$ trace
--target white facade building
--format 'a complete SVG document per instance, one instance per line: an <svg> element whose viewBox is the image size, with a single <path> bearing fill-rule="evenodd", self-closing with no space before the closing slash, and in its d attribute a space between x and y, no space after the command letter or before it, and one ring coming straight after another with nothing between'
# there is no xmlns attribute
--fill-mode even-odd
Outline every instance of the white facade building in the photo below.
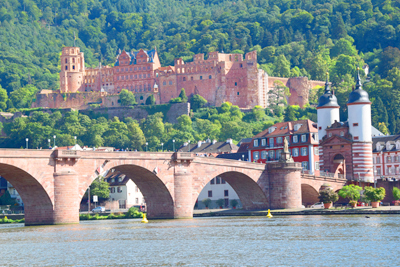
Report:
<svg viewBox="0 0 400 267"><path fill-rule="evenodd" d="M237 200L239 204L235 207L241 209L242 205L238 196L234 190L225 180L220 177L215 177L206 185L200 193L197 200L196 205L197 209L203 209L206 207L202 201L207 198L211 200L211 204L208 208L221 208L215 203L220 199L224 199L223 208L231 208L231 200Z"/></svg>

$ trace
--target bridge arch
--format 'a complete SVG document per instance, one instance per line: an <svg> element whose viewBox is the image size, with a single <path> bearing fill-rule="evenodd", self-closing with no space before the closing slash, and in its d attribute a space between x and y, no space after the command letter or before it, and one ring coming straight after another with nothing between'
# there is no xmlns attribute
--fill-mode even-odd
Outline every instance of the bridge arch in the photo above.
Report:
<svg viewBox="0 0 400 267"><path fill-rule="evenodd" d="M31 174L29 171L14 165L4 163L0 163L0 175L13 185L23 200L25 217L25 225L30 225L51 224L54 222L53 213L53 197L54 191L50 190L50 182L46 184L49 188L45 188L40 180L43 180L44 176L37 173Z"/></svg>
<svg viewBox="0 0 400 267"><path fill-rule="evenodd" d="M244 173L239 171L226 171L215 175L211 175L202 177L197 181L198 185L194 187L192 202L193 206L194 206L199 195L209 181L216 177L220 177L226 181L235 191L239 198L242 203L243 209L248 210L264 209L268 208L268 201L267 197L264 193L260 186L255 179Z"/></svg>
<svg viewBox="0 0 400 267"><path fill-rule="evenodd" d="M140 166L131 162L112 162L106 165L109 170L113 169L125 175L135 183L140 190L145 200L147 209L147 217L151 219L174 218L174 202L170 191L167 187L168 181L156 174L160 169L151 165L147 166ZM97 175L92 175L85 188L81 188L80 196L82 198L87 188L97 177Z"/></svg>
<svg viewBox="0 0 400 267"><path fill-rule="evenodd" d="M302 182L301 187L301 192L302 200L302 204L307 207L308 206L318 202L319 200L318 195L319 197L319 194L317 190L312 186L308 184L303 184Z"/></svg>

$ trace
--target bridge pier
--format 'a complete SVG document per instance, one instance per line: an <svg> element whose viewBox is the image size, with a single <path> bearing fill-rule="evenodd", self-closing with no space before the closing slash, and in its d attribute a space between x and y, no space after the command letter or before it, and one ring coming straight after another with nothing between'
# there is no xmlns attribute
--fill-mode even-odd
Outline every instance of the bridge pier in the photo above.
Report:
<svg viewBox="0 0 400 267"><path fill-rule="evenodd" d="M301 208L302 203L301 192L301 167L300 163L276 163L268 165L269 179L270 186L269 187L270 209L284 209Z"/></svg>
<svg viewBox="0 0 400 267"><path fill-rule="evenodd" d="M175 166L174 181L174 218L193 218L192 191L192 176L189 170L188 171L189 167L179 165Z"/></svg>
<svg viewBox="0 0 400 267"><path fill-rule="evenodd" d="M73 171L65 170L53 174L54 178L54 203L53 220L53 224L62 224L79 223L79 208L80 198L78 194L79 190L79 179L78 174Z"/></svg>

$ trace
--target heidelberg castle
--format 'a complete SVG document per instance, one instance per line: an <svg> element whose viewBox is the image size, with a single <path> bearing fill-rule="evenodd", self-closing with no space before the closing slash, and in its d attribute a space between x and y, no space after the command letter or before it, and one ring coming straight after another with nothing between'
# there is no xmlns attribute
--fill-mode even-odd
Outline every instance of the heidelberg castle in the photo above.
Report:
<svg viewBox="0 0 400 267"><path fill-rule="evenodd" d="M246 54L228 54L216 52L210 52L206 60L203 53L194 55L192 62L184 62L181 58L175 59L174 66L161 67L157 50L141 50L137 52L120 51L113 66L101 66L94 68L85 68L84 54L79 47L63 47L61 57L60 91L44 90L37 94L37 98L31 107L68 108L85 109L91 104L99 104L106 107L119 106L118 95L123 88L133 92L139 104L144 104L149 95L154 95L157 104L168 103L171 99L179 96L182 88L184 88L187 96L198 94L205 98L211 106L218 106L227 101L242 108L252 108L257 105L266 108L268 104L269 92L275 87L274 83L278 80L290 89L289 104L302 106L307 103L310 89L317 85L323 86L325 82L311 81L306 77L286 78L268 77L267 73L257 67L257 52L253 51Z"/></svg>

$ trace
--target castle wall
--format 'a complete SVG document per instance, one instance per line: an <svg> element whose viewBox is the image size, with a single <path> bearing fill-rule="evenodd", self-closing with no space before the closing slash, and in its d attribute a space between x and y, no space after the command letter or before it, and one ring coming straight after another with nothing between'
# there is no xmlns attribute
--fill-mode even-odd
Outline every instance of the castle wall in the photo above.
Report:
<svg viewBox="0 0 400 267"><path fill-rule="evenodd" d="M36 101L32 103L32 108L42 107L47 108L65 108L84 109L89 107L89 104L96 103L101 103L102 94L98 92L71 93L60 93L57 91L53 93L38 93L36 96Z"/></svg>

